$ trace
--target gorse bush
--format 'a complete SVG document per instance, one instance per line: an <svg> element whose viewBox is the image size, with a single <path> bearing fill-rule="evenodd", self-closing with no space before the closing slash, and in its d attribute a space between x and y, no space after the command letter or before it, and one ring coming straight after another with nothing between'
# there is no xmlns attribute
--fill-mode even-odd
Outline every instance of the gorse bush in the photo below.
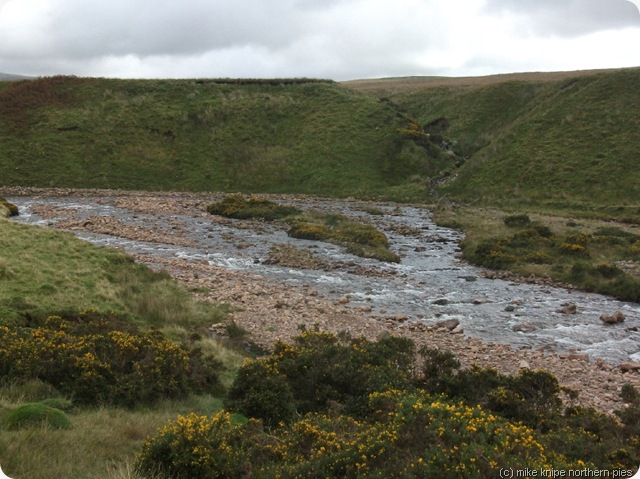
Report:
<svg viewBox="0 0 640 479"><path fill-rule="evenodd" d="M336 405L353 415L362 414L371 392L395 388L405 389L412 387L411 367L415 355L413 342L403 338L391 337L374 343L363 339L342 339L328 333L317 331L307 331L295 338L293 344L278 343L275 347L273 354L264 360L245 364L238 374L238 378L230 390L226 405L230 410L263 420L267 425L293 419L293 411L303 413L323 411L331 405Z"/></svg>
<svg viewBox="0 0 640 479"><path fill-rule="evenodd" d="M200 416L194 413L180 417L160 429L154 437L146 442L138 458L137 469L141 474L160 474L164 477L199 479L227 479L245 477L242 474L249 465L247 453L251 443L244 440L246 435L241 427L232 425L230 414L222 412L212 417Z"/></svg>
<svg viewBox="0 0 640 479"><path fill-rule="evenodd" d="M633 469L640 459L640 438L637 423L640 395L628 386L622 392L629 407L619 413L623 426L609 416L582 407L563 408L560 387L555 377L544 371L523 371L512 378L478 366L464 371L452 353L424 348L419 351L421 367L415 368L416 346L408 339L391 337L375 342L317 331L306 331L289 344L279 343L271 356L244 364L227 398L226 407L252 417L245 425L234 424L228 412L211 417L191 415L177 418L147 440L138 459L139 471L149 473L162 472L166 477L275 479L280 478L420 478L497 477L501 468L559 469Z"/></svg>
<svg viewBox="0 0 640 479"><path fill-rule="evenodd" d="M125 323L120 318L90 310L76 315L55 315L46 317L42 323L32 327L16 327L0 326L0 378L13 379L39 379L57 388L61 393L72 396L77 403L110 403L130 406L136 404L147 404L161 398L180 397L192 392L219 390L218 372L219 364L213 358L204 357L198 349L188 349L172 342L156 330L144 333Z"/></svg>
<svg viewBox="0 0 640 479"><path fill-rule="evenodd" d="M516 221L511 220L509 226L520 228L515 233L501 237L485 238L476 241L464 240L463 247L466 257L474 264L496 270L511 270L528 276L540 272L540 268L531 265L545 265L544 274L560 282L570 283L584 290L610 295L618 299L632 301L640 301L640 277L626 271L617 264L621 260L637 261L640 257L640 242L638 235L613 227L599 227L593 234L582 231L574 231L567 234L554 233L549 227L534 222ZM612 261L602 262L603 255Z"/></svg>
<svg viewBox="0 0 640 479"><path fill-rule="evenodd" d="M228 414L223 413L211 418L192 415L181 417L165 426L153 437L147 440L138 459L138 470L145 473L162 471L168 477L188 477L194 479L253 477L257 479L294 478L424 478L495 477L501 468L560 469L577 468L591 465L588 461L569 460L556 450L548 449L534 430L526 426L510 422L479 407L421 393L407 393L391 390L369 395L367 405L370 415L363 419L356 419L347 415L311 413L291 424L265 432L256 421L243 426L233 426Z"/></svg>

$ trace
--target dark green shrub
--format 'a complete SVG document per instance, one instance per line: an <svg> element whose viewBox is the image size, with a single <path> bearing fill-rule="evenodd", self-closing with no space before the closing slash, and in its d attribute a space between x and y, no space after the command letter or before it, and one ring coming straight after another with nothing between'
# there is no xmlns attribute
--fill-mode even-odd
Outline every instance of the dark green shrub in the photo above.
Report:
<svg viewBox="0 0 640 479"><path fill-rule="evenodd" d="M625 273L618 267L610 263L606 263L604 264L599 264L593 269L594 273L598 274L604 278L609 279L617 277Z"/></svg>
<svg viewBox="0 0 640 479"><path fill-rule="evenodd" d="M3 420L5 428L12 430L46 426L55 429L67 429L71 427L71 422L68 417L62 410L40 403L29 403L18 407L6 414Z"/></svg>
<svg viewBox="0 0 640 479"><path fill-rule="evenodd" d="M547 371L532 371L528 369L522 369L517 376L507 378L504 390L499 391L498 397L493 397L490 406L492 410L509 419L522 422L534 428L541 428L545 427L558 417L561 412L562 401L559 395L561 390L557 378Z"/></svg>
<svg viewBox="0 0 640 479"><path fill-rule="evenodd" d="M540 234L540 230L536 228L528 228L514 234L509 241L508 245L515 248L522 247L534 247L544 242L550 235L550 230L549 232L542 230L543 235ZM545 235L549 234L549 236Z"/></svg>
<svg viewBox="0 0 640 479"><path fill-rule="evenodd" d="M277 344L272 355L264 361L247 363L240 371L229 393L227 403L231 410L240 412L248 416L260 418L271 424L278 421L292 418L289 402L293 398L293 409L299 413L324 411L330 404L356 415L363 415L370 393L390 389L412 389L412 367L415 353L413 343L408 339L392 337L374 343L363 339L342 340L334 335L317 331L308 331L294 339L293 345L281 343Z"/></svg>
<svg viewBox="0 0 640 479"><path fill-rule="evenodd" d="M620 245L631 244L639 240L638 235L625 231L617 227L600 227L593 233L594 239L595 239L610 245Z"/></svg>
<svg viewBox="0 0 640 479"><path fill-rule="evenodd" d="M246 416L262 420L268 426L275 426L282 422L290 422L295 416L294 396L286 377L280 374L276 369L266 362L258 360L245 363L239 371L235 380L225 400L225 407L232 411L241 413Z"/></svg>
<svg viewBox="0 0 640 479"><path fill-rule="evenodd" d="M507 248L508 240L494 239L489 239L481 242L470 255L470 259L476 264L491 269L504 269L517 262L520 258L516 255L511 253Z"/></svg>
<svg viewBox="0 0 640 479"><path fill-rule="evenodd" d="M640 394L633 385L626 383L622 388L621 393L621 397L626 406L623 409L615 411L616 416L619 418L623 425L623 431L626 438L634 443L640 448Z"/></svg>
<svg viewBox="0 0 640 479"><path fill-rule="evenodd" d="M424 388L429 394L450 394L453 388L453 384L460 367L460 363L450 351L442 351L442 350L423 347L419 351L422 361L422 378L419 383L420 387Z"/></svg>
<svg viewBox="0 0 640 479"><path fill-rule="evenodd" d="M602 288L602 292L624 301L640 302L640 280L625 273L626 274L619 275L611 282L607 284Z"/></svg>
<svg viewBox="0 0 640 479"><path fill-rule="evenodd" d="M508 227L521 227L529 225L532 222L527 214L514 214L516 215L511 215L503 218L504 224Z"/></svg>

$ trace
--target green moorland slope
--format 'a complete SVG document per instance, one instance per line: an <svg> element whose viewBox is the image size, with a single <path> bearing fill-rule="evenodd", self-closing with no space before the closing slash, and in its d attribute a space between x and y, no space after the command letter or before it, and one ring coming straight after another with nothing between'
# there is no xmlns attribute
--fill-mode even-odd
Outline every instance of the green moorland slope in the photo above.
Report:
<svg viewBox="0 0 640 479"><path fill-rule="evenodd" d="M640 86L640 68L629 69L549 74L508 75L473 79L402 79L368 82L352 82L352 87L386 97L407 115L424 125L439 117L446 118L448 126L446 136L454 142L453 149L467 160L440 188L440 192L466 203L488 204L506 206L528 204L575 210L594 208L616 215L638 215L640 204L640 136L640 97L637 93Z"/></svg>
<svg viewBox="0 0 640 479"><path fill-rule="evenodd" d="M58 77L0 83L0 185L176 190L207 190L305 193L335 196L377 196L389 199L424 201L437 183L439 192L464 203L508 206L516 203L581 210L595 208L617 216L637 214L640 183L638 130L640 125L640 68L554 74L519 74L469 79L420 78L375 80L338 83L322 80L125 80Z"/></svg>
<svg viewBox="0 0 640 479"><path fill-rule="evenodd" d="M391 106L370 95L344 88L330 81L313 80L120 80L53 77L21 82L0 82L0 183L4 185L74 187L162 190L276 192L346 195L393 194L394 186L406 185L421 174L438 172L445 157L435 150L430 156L400 135L399 130L407 127L408 121Z"/></svg>

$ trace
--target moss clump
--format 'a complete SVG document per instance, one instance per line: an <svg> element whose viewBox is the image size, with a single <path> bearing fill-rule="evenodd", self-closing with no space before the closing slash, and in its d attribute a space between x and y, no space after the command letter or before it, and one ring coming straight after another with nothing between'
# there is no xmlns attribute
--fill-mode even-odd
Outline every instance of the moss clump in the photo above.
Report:
<svg viewBox="0 0 640 479"><path fill-rule="evenodd" d="M3 421L5 428L11 430L16 430L35 427L47 426L54 429L69 429L71 426L71 422L66 414L58 408L52 407L41 402L39 403L28 403L14 409L7 413Z"/></svg>
<svg viewBox="0 0 640 479"><path fill-rule="evenodd" d="M345 247L349 253L362 257L372 258L387 262L400 262L400 256L390 250L388 239L385 234L377 229L371 224L352 221L345 216L336 214L307 214L294 219L290 228L287 232L289 236L300 239L317 240L331 242Z"/></svg>
<svg viewBox="0 0 640 479"><path fill-rule="evenodd" d="M16 205L12 204L7 201L2 197L0 197L0 217L19 216L19 211Z"/></svg>
<svg viewBox="0 0 640 479"><path fill-rule="evenodd" d="M300 213L300 210L292 206L282 205L276 203L265 199L253 196L247 199L241 194L233 194L226 197L221 201L207 206L207 211L211 214L238 219L246 219L257 218L269 221L280 219Z"/></svg>
<svg viewBox="0 0 640 479"><path fill-rule="evenodd" d="M310 223L310 222L301 221L299 222L295 222L290 228L287 233L290 237L301 239L322 241L326 241L332 238L332 233L326 225Z"/></svg>

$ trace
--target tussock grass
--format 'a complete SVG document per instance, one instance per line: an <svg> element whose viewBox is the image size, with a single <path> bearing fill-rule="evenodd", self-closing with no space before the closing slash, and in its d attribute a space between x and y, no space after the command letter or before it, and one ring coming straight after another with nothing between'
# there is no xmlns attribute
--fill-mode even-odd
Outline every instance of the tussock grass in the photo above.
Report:
<svg viewBox="0 0 640 479"><path fill-rule="evenodd" d="M214 305L194 302L188 291L171 279L167 273L155 272L144 266L137 264L127 255L117 250L96 247L76 238L72 234L0 220L0 322L19 321L27 314L37 315L66 310L78 311L93 308L103 311L111 311L128 316L139 323L158 327L174 323L195 326L217 321L224 313Z"/></svg>
<svg viewBox="0 0 640 479"><path fill-rule="evenodd" d="M0 453L3 469L10 477L40 479L49 479L53 477L81 477L89 479L103 479L124 474L135 460L135 455L148 435L152 435L162 425L172 419L178 414L174 405L169 405L151 410L130 411L108 408L81 411L71 416L73 427L64 431L45 427L15 431L2 431L0 438ZM210 414L211 409L197 411Z"/></svg>

